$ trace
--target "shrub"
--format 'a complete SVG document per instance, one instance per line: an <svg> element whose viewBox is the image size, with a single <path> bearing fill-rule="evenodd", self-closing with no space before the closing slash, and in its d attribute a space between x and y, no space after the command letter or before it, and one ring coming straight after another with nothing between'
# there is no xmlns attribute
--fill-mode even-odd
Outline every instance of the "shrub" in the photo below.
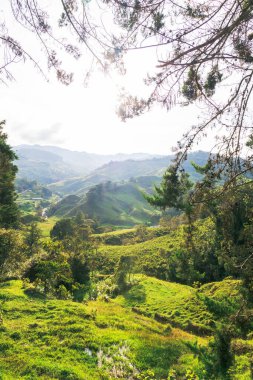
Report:
<svg viewBox="0 0 253 380"><path fill-rule="evenodd" d="M64 300L71 299L71 295L69 291L68 291L64 285L60 285L57 290L56 292L57 298L62 299L60 300Z"/></svg>
<svg viewBox="0 0 253 380"><path fill-rule="evenodd" d="M23 337L22 336L19 332L15 332L11 334L10 337L14 340L19 340Z"/></svg>
<svg viewBox="0 0 253 380"><path fill-rule="evenodd" d="M171 333L172 329L171 323L170 325L169 323L165 326L164 331L164 332L167 336L168 335Z"/></svg>

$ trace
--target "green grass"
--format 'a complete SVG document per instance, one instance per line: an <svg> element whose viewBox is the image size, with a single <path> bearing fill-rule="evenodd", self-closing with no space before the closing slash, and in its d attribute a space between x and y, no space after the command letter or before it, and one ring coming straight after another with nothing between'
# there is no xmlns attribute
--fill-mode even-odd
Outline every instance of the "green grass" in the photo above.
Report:
<svg viewBox="0 0 253 380"><path fill-rule="evenodd" d="M38 228L41 230L43 238L44 237L48 237L50 236L50 232L54 225L59 219L60 218L53 216L55 217L51 217L46 220L42 221L38 223Z"/></svg>
<svg viewBox="0 0 253 380"><path fill-rule="evenodd" d="M135 263L138 267L138 271L154 276L160 277L161 271L164 266L165 271L168 260L166 256L168 251L169 252L177 251L181 245L182 239L182 235L180 229L178 231L140 243L125 245L100 245L98 249L98 255L103 263L101 268L103 273L107 273L107 269L110 268L112 272L121 255L132 256L136 257Z"/></svg>
<svg viewBox="0 0 253 380"><path fill-rule="evenodd" d="M169 234L155 238L149 240L141 243L134 244L115 246L104 245L99 248L99 251L108 255L113 255L117 254L118 256L123 255L139 255L137 256L146 255L150 255L154 254L161 249L168 251L180 248L179 247L182 242L182 235L179 229L177 232L173 232Z"/></svg>
<svg viewBox="0 0 253 380"><path fill-rule="evenodd" d="M243 295L241 281L229 279L217 283L207 284L198 289L183 285L167 282L141 275L135 275L135 284L125 294L107 302L101 300L78 303L68 300L45 299L22 289L22 281L16 280L0 283L0 297L3 319L3 323L0 327L0 380L36 379L81 380L116 379L115 371L123 370L125 375L120 378L129 379L137 371L154 370L155 379L166 379L170 368L176 368L179 373L184 373L189 368L197 368L201 363L191 347L204 346L208 344L213 324L227 318L239 308ZM231 345L236 358L231 369L232 379L239 380L250 380L250 356L253 351L253 341L251 335L248 340L236 339Z"/></svg>
<svg viewBox="0 0 253 380"><path fill-rule="evenodd" d="M196 289L189 286L164 281L142 275L138 275L133 277L137 283L128 291L123 295L117 297L116 302L126 307L133 307L144 314L157 319L162 320L180 328L198 335L211 335L216 323L227 320L228 317L239 309L244 297L244 290L240 281L229 279L221 282L208 284Z"/></svg>
<svg viewBox="0 0 253 380"><path fill-rule="evenodd" d="M131 236L135 233L136 229L134 228L127 228L123 229L107 232L99 234L94 234L94 237L97 237L102 239L107 237L116 236L127 236L127 237Z"/></svg>
<svg viewBox="0 0 253 380"><path fill-rule="evenodd" d="M100 272L104 274L112 274L121 256L132 256L136 259L133 261L135 268L131 268L145 274L163 279L167 279L166 275L168 267L168 252L176 252L180 247L182 243L182 229L178 229L178 230L169 234L145 241L146 242L124 245L99 245L97 254L100 267ZM114 235L114 240L123 238L116 235Z"/></svg>
<svg viewBox="0 0 253 380"><path fill-rule="evenodd" d="M113 379L113 365L117 370L123 360L127 372L130 368L142 371L152 368L157 379L166 378L170 366L176 364L182 355L192 354L186 342L196 341L197 337L177 329L168 332L165 325L145 316L137 314L128 308L124 308L116 302L92 301L86 304L75 303L71 301L47 300L30 296L23 291L21 281L11 281L0 285L0 297L3 303L3 324L0 328L0 373L3 379L41 379L80 380ZM206 343L203 339L199 338L199 343Z"/></svg>
<svg viewBox="0 0 253 380"><path fill-rule="evenodd" d="M128 245L132 244L132 245L136 244L136 237L138 240L138 232L137 228L126 228L117 230L114 231L106 232L98 234L95 234L92 236L100 241L103 241L105 245L111 245L110 241L114 241L114 245ZM170 232L168 228L157 226L159 227L145 227L145 230L143 238L145 241L154 239L154 238L166 235Z"/></svg>

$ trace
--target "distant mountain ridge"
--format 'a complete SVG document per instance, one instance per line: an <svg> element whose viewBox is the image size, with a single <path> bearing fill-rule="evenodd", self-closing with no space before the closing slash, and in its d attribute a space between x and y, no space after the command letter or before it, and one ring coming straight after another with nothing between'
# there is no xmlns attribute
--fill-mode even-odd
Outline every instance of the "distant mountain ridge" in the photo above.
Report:
<svg viewBox="0 0 253 380"><path fill-rule="evenodd" d="M120 181L127 181L133 178L146 176L151 177L153 176L161 178L167 167L171 164L174 157L173 155L168 155L170 156L156 157L137 161L133 160L117 161L110 162L96 169L86 176L77 178L72 178L54 183L49 185L50 190L57 192L63 195L72 194L82 195L88 191L92 186L109 181L119 182ZM197 151L189 154L187 159L183 166L185 170L190 176L192 180L196 181L201 177L195 170L191 164L192 161L199 165L205 165L209 155L207 152Z"/></svg>
<svg viewBox="0 0 253 380"><path fill-rule="evenodd" d="M130 159L137 161L161 156L144 153L122 154L104 155L75 151L53 146L29 145L20 145L13 148L19 158L16 163L19 169L18 178L26 178L30 180L36 180L41 183L47 184L75 177L86 176L92 171L112 161L124 161Z"/></svg>
<svg viewBox="0 0 253 380"><path fill-rule="evenodd" d="M168 166L172 163L174 156L153 156L148 154L112 155L100 155L81 152L76 152L56 147L29 146L28 145L16 147L16 151L19 157L17 164L19 168L19 177L37 181L43 184L47 184L48 189L65 197L50 209L50 215L61 216L73 216L82 211L91 218L98 220L103 224L123 226L129 226L141 223L157 223L161 213L148 204L142 193L147 192L152 192L153 187L161 182L162 176ZM193 180L198 180L200 176L191 165L192 161L201 166L206 163L210 153L200 151L189 154L183 166ZM115 161L110 159L119 159Z"/></svg>

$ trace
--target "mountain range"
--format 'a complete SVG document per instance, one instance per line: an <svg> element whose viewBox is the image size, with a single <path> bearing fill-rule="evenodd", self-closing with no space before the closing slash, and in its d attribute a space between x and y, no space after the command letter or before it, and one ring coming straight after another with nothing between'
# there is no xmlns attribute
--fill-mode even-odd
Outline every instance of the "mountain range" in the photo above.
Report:
<svg viewBox="0 0 253 380"><path fill-rule="evenodd" d="M161 182L162 176L166 169L171 163L174 157L173 155L163 156L155 156L140 153L134 154L99 155L82 152L77 152L51 146L34 146L22 145L15 148L19 159L17 163L19 169L18 177L30 180L36 180L58 195L62 198L57 204L52 206L49 211L49 216L70 217L75 215L80 211L103 224L123 226L129 226L141 223L154 224L158 222L161 213L148 204L142 193L152 192L153 187ZM192 160L199 165L204 165L209 155L207 152L198 151L189 154L183 166L195 182L200 177L191 164Z"/></svg>
<svg viewBox="0 0 253 380"><path fill-rule="evenodd" d="M162 156L143 153L126 154L104 155L95 154L91 153L74 151L54 146L28 145L20 145L13 148L19 158L16 163L19 169L18 177L30 180L36 180L43 184L47 184L75 177L85 176L94 170L112 161L122 162L129 159L137 161L138 160L143 160Z"/></svg>

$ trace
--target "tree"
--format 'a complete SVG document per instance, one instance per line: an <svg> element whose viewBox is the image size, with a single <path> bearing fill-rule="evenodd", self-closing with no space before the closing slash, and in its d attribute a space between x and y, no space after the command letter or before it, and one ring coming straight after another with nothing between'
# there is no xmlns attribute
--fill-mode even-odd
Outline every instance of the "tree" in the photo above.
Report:
<svg viewBox="0 0 253 380"><path fill-rule="evenodd" d="M71 284L72 279L71 276L71 272L68 263L63 261L57 260L40 260L39 262L34 264L27 273L32 279L42 284L45 297L51 292L53 293L58 290L59 287L66 284Z"/></svg>
<svg viewBox="0 0 253 380"><path fill-rule="evenodd" d="M42 0L27 0L23 2L16 0L9 0L10 9L6 10L6 15L11 13L17 24L27 28L22 41L21 36L13 35L10 24L13 20L4 19L0 42L6 52L2 58L2 79L11 77L10 67L11 63L26 59L30 59L40 71L44 71L37 55L33 56L25 47L26 34L30 32L42 47L48 62L48 67L54 70L59 80L66 84L70 84L74 73L66 73L61 64L65 51L76 59L80 58L83 46L90 54L90 58L106 70L111 65L122 69L122 59L129 51L149 49L158 56L158 66L154 74L150 74L146 80L151 87L149 95L146 99L139 99L134 96L125 97L118 112L123 119L140 114L157 102L168 108L176 104L203 103L208 108L199 124L192 127L179 142L178 149L177 166L179 167L194 144L215 128L218 132L216 147L217 154L211 157L213 161L221 162L223 170L227 175L227 183L231 184L236 180L239 173L251 170L252 152L248 151L246 159L242 162L239 158L246 141L252 148L252 132L248 119L248 107L252 99L253 81L252 61L253 37L252 31L253 5L252 0L226 0L207 3L203 0L184 1L164 0L153 1L143 0L100 0L96 3L77 0L61 0L59 7L45 8ZM222 89L222 96L215 97L216 89ZM112 14L116 25L112 26ZM101 17L107 11L108 17Z"/></svg>
<svg viewBox="0 0 253 380"><path fill-rule="evenodd" d="M17 170L16 166L13 162L17 159L16 155L8 144L7 141L7 135L3 132L3 128L5 124L5 120L0 123L0 227L7 228L13 228L17 227L18 223L18 208L16 202L16 195L14 182Z"/></svg>
<svg viewBox="0 0 253 380"><path fill-rule="evenodd" d="M69 289L71 288L73 281L70 265L68 261L69 257L63 250L62 242L54 241L49 239L43 243L44 253L33 257L26 269L25 274L25 278L27 278L31 281L37 283L38 288L42 286L45 296L49 293L58 294L59 288L61 285ZM60 289L60 294L62 293Z"/></svg>
<svg viewBox="0 0 253 380"><path fill-rule="evenodd" d="M26 257L24 253L24 248L22 236L20 232L16 230L6 229L0 229L0 279L2 280L9 277L16 276L20 276L24 270L24 266Z"/></svg>
<svg viewBox="0 0 253 380"><path fill-rule="evenodd" d="M227 182L231 183L236 179L239 173L251 170L252 152L248 153L247 159L242 162L239 158L246 138L251 146L251 127L247 124L248 108L252 95L253 83L252 79L253 47L252 42L253 38L252 31L253 5L251 1L245 0L240 1L227 0L207 3L201 0L189 1L160 1L156 2L140 1L121 2L116 0L110 1L119 22L128 32L128 36L125 40L124 49L140 49L155 48L158 53L158 72L154 75L148 77L147 81L152 87L150 95L145 101L139 101L132 97L128 98L122 106L120 112L123 118L139 114L146 108L150 108L153 103L158 101L168 108L178 103L187 104L200 101L207 107L199 124L193 127L183 136L178 145L179 152L177 159L178 169L192 145L207 135L211 128L219 130L216 145L217 154L210 157L214 164L209 167L215 174L217 167L217 162L222 164L222 168L226 175ZM222 97L215 97L215 91L222 88L222 84L228 87L226 91L223 86Z"/></svg>
<svg viewBox="0 0 253 380"><path fill-rule="evenodd" d="M59 240L63 240L74 235L75 231L75 226L72 219L68 218L63 218L55 223L55 224L50 232L50 236L52 239Z"/></svg>
<svg viewBox="0 0 253 380"><path fill-rule="evenodd" d="M115 274L115 281L117 285L120 292L126 290L128 284L127 283L127 277L130 278L130 274L133 269L133 265L135 259L137 259L133 256L122 255L120 258L116 267Z"/></svg>
<svg viewBox="0 0 253 380"><path fill-rule="evenodd" d="M84 252L85 253L75 254L77 255L72 255L70 259L70 265L74 281L79 283L82 284L88 284L90 280L90 266L89 259L86 253Z"/></svg>
<svg viewBox="0 0 253 380"><path fill-rule="evenodd" d="M160 186L155 186L155 190L153 195L145 195L145 197L149 203L160 208L165 209L168 207L174 208L178 210L186 212L186 214L190 214L191 208L189 197L190 190L193 188L193 184L190 180L188 174L183 172L179 173L177 172L177 168L175 165L171 165L165 172Z"/></svg>
<svg viewBox="0 0 253 380"><path fill-rule="evenodd" d="M38 253L40 246L41 246L40 239L42 236L41 231L38 227L37 223L33 222L32 222L28 229L27 233L25 237L24 241L26 245L26 250L29 256L33 256L34 254Z"/></svg>

